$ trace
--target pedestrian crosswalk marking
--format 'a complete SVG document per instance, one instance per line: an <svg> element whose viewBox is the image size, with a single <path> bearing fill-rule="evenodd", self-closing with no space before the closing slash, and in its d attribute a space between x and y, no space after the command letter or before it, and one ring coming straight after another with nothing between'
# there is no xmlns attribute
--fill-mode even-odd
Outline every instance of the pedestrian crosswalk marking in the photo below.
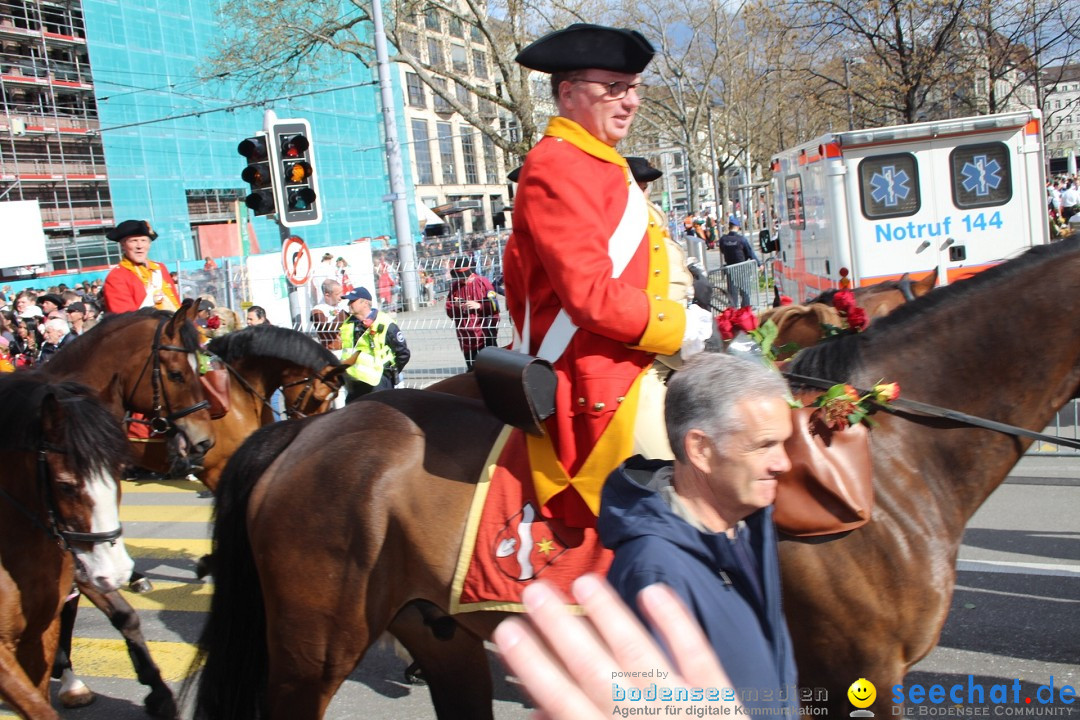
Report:
<svg viewBox="0 0 1080 720"><path fill-rule="evenodd" d="M153 590L144 594L135 594L124 590L123 595L136 611L153 610L208 612L213 591L212 583L193 582L189 583L162 581L152 578ZM94 608L93 604L84 596L80 601L80 608Z"/></svg>
<svg viewBox="0 0 1080 720"><path fill-rule="evenodd" d="M135 673L123 639L118 636L109 639L74 637L72 657L74 661L76 674L84 678L135 678ZM184 680L189 675L189 668L196 653L196 648L193 644L180 642L147 641L152 658L160 668L163 679L167 682L172 683Z"/></svg>
<svg viewBox="0 0 1080 720"><path fill-rule="evenodd" d="M120 509L120 518L122 522L153 522L157 523L180 522L195 522L206 523L210 522L212 514L212 508L209 504L196 506L152 505L122 505Z"/></svg>
<svg viewBox="0 0 1080 720"><path fill-rule="evenodd" d="M206 486L197 481L185 480L155 480L145 481L123 480L122 485L123 494L134 493L181 493L198 492L206 490Z"/></svg>
<svg viewBox="0 0 1080 720"><path fill-rule="evenodd" d="M202 556L210 553L212 544L210 539L129 538L125 536L124 542L129 554L133 558L156 558L175 561L186 555L193 561Z"/></svg>

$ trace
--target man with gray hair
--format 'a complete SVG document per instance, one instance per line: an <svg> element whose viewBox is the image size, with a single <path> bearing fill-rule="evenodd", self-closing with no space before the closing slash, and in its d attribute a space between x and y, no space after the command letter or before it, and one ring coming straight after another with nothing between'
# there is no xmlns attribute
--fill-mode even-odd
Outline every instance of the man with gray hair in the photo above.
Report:
<svg viewBox="0 0 1080 720"><path fill-rule="evenodd" d="M67 321L58 317L54 317L47 320L42 327L43 340L37 360L38 365L44 364L74 337L70 332L70 327Z"/></svg>
<svg viewBox="0 0 1080 720"><path fill-rule="evenodd" d="M667 433L675 459L673 463L634 456L610 475L604 487L598 525L601 542L616 553L607 579L631 607L640 590L657 582L669 585L696 616L749 713L798 715L798 693L791 640L782 610L779 568L771 505L776 497L777 477L792 467L783 445L792 432L792 415L787 401L788 387L780 375L758 363L729 355L708 353L695 356L669 381L665 411Z"/></svg>

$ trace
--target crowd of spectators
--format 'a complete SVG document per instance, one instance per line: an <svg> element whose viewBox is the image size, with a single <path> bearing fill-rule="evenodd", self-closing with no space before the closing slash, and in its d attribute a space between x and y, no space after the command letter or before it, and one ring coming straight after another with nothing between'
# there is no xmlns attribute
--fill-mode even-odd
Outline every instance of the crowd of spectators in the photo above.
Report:
<svg viewBox="0 0 1080 720"><path fill-rule="evenodd" d="M1065 237L1080 231L1080 175L1054 177L1047 181L1047 204L1049 219L1050 234L1053 239Z"/></svg>
<svg viewBox="0 0 1080 720"><path fill-rule="evenodd" d="M79 283L70 288L63 283L40 290L23 290L16 293L8 285L0 289L0 372L9 372L20 367L31 367L48 361L52 355L76 337L93 327L101 313L102 303L101 297L102 281L95 280L89 283Z"/></svg>

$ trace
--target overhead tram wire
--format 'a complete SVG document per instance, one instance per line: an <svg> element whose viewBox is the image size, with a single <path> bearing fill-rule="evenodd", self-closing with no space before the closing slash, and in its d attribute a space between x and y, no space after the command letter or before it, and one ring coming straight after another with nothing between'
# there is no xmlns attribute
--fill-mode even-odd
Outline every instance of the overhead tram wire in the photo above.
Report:
<svg viewBox="0 0 1080 720"><path fill-rule="evenodd" d="M290 94L276 97L238 103L217 108L189 112L155 119L117 125L88 132L87 135L99 135L105 132L192 117L198 117L214 113L234 110L246 107L262 106L270 103L343 90L353 89L361 87L376 86L380 83L376 80L330 88Z"/></svg>

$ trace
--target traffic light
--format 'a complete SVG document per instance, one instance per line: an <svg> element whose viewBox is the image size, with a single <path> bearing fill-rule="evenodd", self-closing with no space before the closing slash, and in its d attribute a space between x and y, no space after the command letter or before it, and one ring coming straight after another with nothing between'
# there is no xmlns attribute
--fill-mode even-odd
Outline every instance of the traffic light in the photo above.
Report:
<svg viewBox="0 0 1080 720"><path fill-rule="evenodd" d="M251 191L245 199L245 204L258 216L276 213L275 193L273 179L273 171L265 134L260 132L256 137L247 138L238 145L238 152L248 160L248 164L242 172L241 178L250 185Z"/></svg>
<svg viewBox="0 0 1080 720"><path fill-rule="evenodd" d="M286 227L292 227L315 224L321 221L317 184L314 168L313 149L310 142L311 132L309 123L302 119L277 120L272 126L270 140L273 144L272 152L275 157L279 182L277 197L280 224Z"/></svg>

